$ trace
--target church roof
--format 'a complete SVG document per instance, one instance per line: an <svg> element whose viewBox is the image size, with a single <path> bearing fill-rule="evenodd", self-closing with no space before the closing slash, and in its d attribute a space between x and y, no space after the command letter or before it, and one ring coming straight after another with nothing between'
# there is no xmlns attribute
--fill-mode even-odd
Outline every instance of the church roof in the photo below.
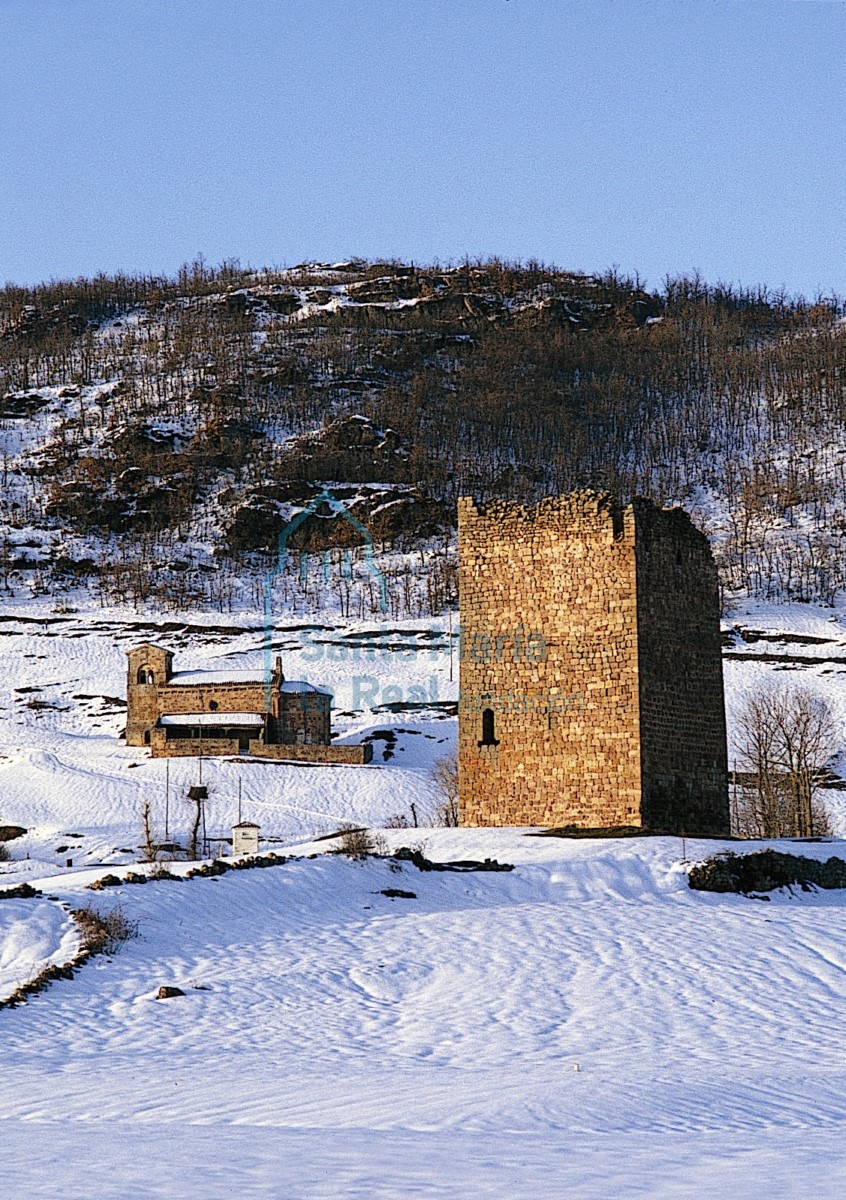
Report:
<svg viewBox="0 0 846 1200"><path fill-rule="evenodd" d="M168 686L193 686L205 684L263 684L266 680L263 672L261 668L250 670L198 670L174 672L168 680Z"/></svg>

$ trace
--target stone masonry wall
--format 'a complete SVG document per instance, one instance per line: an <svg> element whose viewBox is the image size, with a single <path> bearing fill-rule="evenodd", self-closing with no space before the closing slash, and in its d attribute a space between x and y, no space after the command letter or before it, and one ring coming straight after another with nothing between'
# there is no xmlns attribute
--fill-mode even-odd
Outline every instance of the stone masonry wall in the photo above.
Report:
<svg viewBox="0 0 846 1200"><path fill-rule="evenodd" d="M634 528L609 498L589 492L544 500L532 508L499 501L482 506L460 498L458 512L462 644L459 719L459 783L461 822L467 825L578 825L590 827L641 823L641 787ZM496 745L482 745L484 708L492 709Z"/></svg>
<svg viewBox="0 0 846 1200"><path fill-rule="evenodd" d="M206 757L221 755L239 755L239 742L237 738L211 738L195 739L187 738L167 740L163 729L154 729L151 736L151 758L168 757L201 756Z"/></svg>
<svg viewBox="0 0 846 1200"><path fill-rule="evenodd" d="M159 715L176 715L180 713L198 713L214 711L221 713L246 711L260 713L265 712L265 688L261 682L248 683L181 685L166 686L158 689ZM212 701L218 706L215 710L209 709Z"/></svg>
<svg viewBox="0 0 846 1200"><path fill-rule="evenodd" d="M128 745L144 745L147 732L153 737L159 716L186 713L212 713L263 712L265 708L265 689L262 683L209 684L181 686L163 684L137 685L130 668L130 680L127 691L128 707L126 738Z"/></svg>
<svg viewBox="0 0 846 1200"><path fill-rule="evenodd" d="M271 690L261 681L177 683L169 681L172 655L161 647L145 644L128 652L126 741L128 745L150 745L153 757L246 753L245 730L240 737L167 738L167 730L158 726L159 717L193 713L214 714L225 728L227 714L249 712L264 713L269 699L271 711L267 712L264 739L250 740L250 753L260 757L314 762L363 764L372 760L372 746L331 746L331 697L319 691L281 691L277 688L282 666L277 668ZM153 671L154 683L138 683L140 670L146 679L147 671Z"/></svg>
<svg viewBox="0 0 846 1200"><path fill-rule="evenodd" d="M267 744L252 738L249 743L249 757L280 761L303 762L314 764L334 764L363 765L372 760L372 747L369 743L354 745L295 745ZM151 741L151 754L152 758L193 756L242 755L247 752L241 749L238 738L166 739L164 730L158 729L153 731Z"/></svg>
<svg viewBox="0 0 846 1200"><path fill-rule="evenodd" d="M681 509L662 511L645 502L635 500L639 659L644 823L652 830L710 834L729 833L726 733L719 620L719 593L716 568L707 539Z"/></svg>
<svg viewBox="0 0 846 1200"><path fill-rule="evenodd" d="M127 707L126 740L127 745L141 746L145 744L145 735L152 731L158 719L157 689L155 685L139 685L133 682L127 689Z"/></svg>
<svg viewBox="0 0 846 1200"><path fill-rule="evenodd" d="M268 744L250 740L250 756L255 757L283 761L299 761L322 764L340 763L356 765L368 764L372 758L372 744L366 743L349 745L302 745Z"/></svg>
<svg viewBox="0 0 846 1200"><path fill-rule="evenodd" d="M309 745L328 744L331 739L331 698L319 692L290 692L281 694L281 708L280 719L270 730L271 740L288 744L304 741Z"/></svg>
<svg viewBox="0 0 846 1200"><path fill-rule="evenodd" d="M160 716L184 713L215 713L221 715L221 723L225 723L225 713L264 712L267 698L265 686L261 681L223 684L217 683L189 685L166 684L140 685L134 682L134 676L128 687L127 744L143 746L145 733L153 730ZM282 693L279 699L280 715L278 721L271 711L268 715L268 737L272 740L305 741L309 743L330 742L331 714L327 698L315 692Z"/></svg>
<svg viewBox="0 0 846 1200"><path fill-rule="evenodd" d="M545 500L534 507L498 502L481 506L468 499L459 500L459 550L462 644L459 713L459 801L461 822L468 825L642 825L653 831L720 833L728 831L726 747L716 572L708 543L681 510L662 511L647 501L637 501L621 513L609 496L583 492Z"/></svg>

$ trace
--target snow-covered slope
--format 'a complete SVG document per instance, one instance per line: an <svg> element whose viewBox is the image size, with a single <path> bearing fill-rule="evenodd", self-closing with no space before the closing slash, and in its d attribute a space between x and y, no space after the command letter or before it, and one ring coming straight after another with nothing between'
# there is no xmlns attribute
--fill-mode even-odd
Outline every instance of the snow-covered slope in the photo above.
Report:
<svg viewBox="0 0 846 1200"><path fill-rule="evenodd" d="M38 898L30 899L4 899L0 907L0 1000L5 999L47 967L66 963L73 958L79 948L80 936L76 924L63 908L54 902Z"/></svg>

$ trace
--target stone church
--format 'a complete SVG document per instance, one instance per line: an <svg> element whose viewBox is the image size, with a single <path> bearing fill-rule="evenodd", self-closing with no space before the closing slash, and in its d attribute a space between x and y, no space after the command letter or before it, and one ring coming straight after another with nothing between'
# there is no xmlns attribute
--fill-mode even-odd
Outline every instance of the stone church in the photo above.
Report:
<svg viewBox="0 0 846 1200"><path fill-rule="evenodd" d="M248 754L259 758L315 762L363 764L371 761L371 744L335 745L331 743L331 693L305 682L286 680L278 657L268 677L261 671L173 671L173 652L149 642L128 650L126 742L132 746L150 746L152 757Z"/></svg>
<svg viewBox="0 0 846 1200"><path fill-rule="evenodd" d="M636 826L655 832L722 834L729 832L726 737L717 575L708 540L681 509L664 510L642 499L623 509L609 495L581 492L543 500L534 507L499 501L480 505L465 497L458 501L460 592L462 640L459 715L459 800L462 824L601 827Z"/></svg>

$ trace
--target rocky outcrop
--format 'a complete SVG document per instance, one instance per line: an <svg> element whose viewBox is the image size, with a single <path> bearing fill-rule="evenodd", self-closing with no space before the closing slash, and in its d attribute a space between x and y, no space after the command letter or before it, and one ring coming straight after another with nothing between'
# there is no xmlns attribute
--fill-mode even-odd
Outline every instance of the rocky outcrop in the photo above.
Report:
<svg viewBox="0 0 846 1200"><path fill-rule="evenodd" d="M227 548L232 552L255 551L276 552L280 536L293 521L311 505L316 506L291 534L286 543L289 549L319 551L324 549L360 547L366 540L362 527L376 545L412 542L435 534L450 526L450 513L447 505L433 499L417 488L403 485L329 485L332 501L319 499L326 488L324 484L288 479L276 485L253 489L236 510L226 536Z"/></svg>

